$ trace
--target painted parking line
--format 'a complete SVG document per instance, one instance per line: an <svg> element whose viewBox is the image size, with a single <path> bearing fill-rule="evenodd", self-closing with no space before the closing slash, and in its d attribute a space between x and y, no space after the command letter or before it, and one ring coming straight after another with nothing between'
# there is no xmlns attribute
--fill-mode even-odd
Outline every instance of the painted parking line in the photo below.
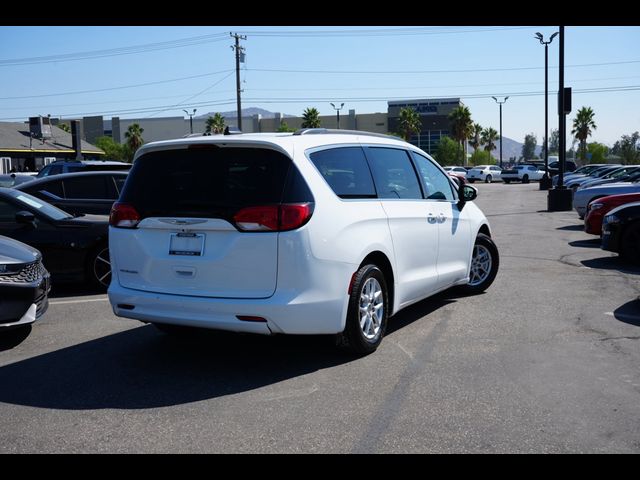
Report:
<svg viewBox="0 0 640 480"><path fill-rule="evenodd" d="M72 300L56 301L50 301L49 304L52 305L71 304L75 304L93 302L99 302L108 301L108 297L104 296L106 297L87 299Z"/></svg>

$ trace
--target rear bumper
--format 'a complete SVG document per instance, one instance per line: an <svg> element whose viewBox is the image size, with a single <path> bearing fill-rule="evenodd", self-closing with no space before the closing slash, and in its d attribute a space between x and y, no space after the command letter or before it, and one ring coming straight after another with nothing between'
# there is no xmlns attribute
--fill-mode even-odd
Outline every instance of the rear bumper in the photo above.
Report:
<svg viewBox="0 0 640 480"><path fill-rule="evenodd" d="M227 299L185 296L151 293L125 288L113 281L107 293L115 315L122 317L153 323L163 323L240 332L263 334L283 333L288 334L334 334L344 330L348 298L346 287L342 295L333 295L329 292L316 291L292 292L277 292L269 299ZM262 317L266 322L240 320L237 316Z"/></svg>

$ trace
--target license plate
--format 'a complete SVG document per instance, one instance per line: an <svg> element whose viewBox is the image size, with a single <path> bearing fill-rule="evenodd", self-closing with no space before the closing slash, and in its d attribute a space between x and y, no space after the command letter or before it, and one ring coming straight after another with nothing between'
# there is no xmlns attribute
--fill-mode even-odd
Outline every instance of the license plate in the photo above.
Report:
<svg viewBox="0 0 640 480"><path fill-rule="evenodd" d="M171 255L194 256L203 256L205 234L187 233L173 233L170 238L169 253Z"/></svg>

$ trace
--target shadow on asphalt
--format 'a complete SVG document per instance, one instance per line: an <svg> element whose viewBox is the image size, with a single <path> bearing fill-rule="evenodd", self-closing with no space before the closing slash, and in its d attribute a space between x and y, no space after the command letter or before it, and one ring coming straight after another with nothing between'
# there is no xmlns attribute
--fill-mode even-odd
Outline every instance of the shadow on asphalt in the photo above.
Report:
<svg viewBox="0 0 640 480"><path fill-rule="evenodd" d="M600 248L601 244L601 239L596 237L591 239L568 242L569 245L573 247L590 248Z"/></svg>
<svg viewBox="0 0 640 480"><path fill-rule="evenodd" d="M49 298L55 298L78 297L84 296L104 294L106 293L106 289L96 289L84 284L77 283L69 284L64 283L58 284L53 283L52 288L49 294Z"/></svg>
<svg viewBox="0 0 640 480"><path fill-rule="evenodd" d="M569 225L561 227L558 227L555 229L560 230L579 231L583 231L584 229L584 225L580 224L581 225Z"/></svg>
<svg viewBox="0 0 640 480"><path fill-rule="evenodd" d="M614 311L614 315L616 319L625 323L640 327L640 298L626 303Z"/></svg>
<svg viewBox="0 0 640 480"><path fill-rule="evenodd" d="M614 257L602 257L594 259L584 260L580 262L587 267L597 269L616 270L622 273L640 275L640 267L633 266L616 256Z"/></svg>
<svg viewBox="0 0 640 480"><path fill-rule="evenodd" d="M26 325L18 328L14 328L6 331L0 331L0 352L12 349L23 342L30 334L32 329L32 325Z"/></svg>
<svg viewBox="0 0 640 480"><path fill-rule="evenodd" d="M43 408L77 410L110 408L129 409L155 408L188 403L252 390L327 368L358 360L356 356L350 355L336 348L333 336L267 336L200 330L193 335L175 337L164 334L151 325L146 325L20 361L0 368L0 402ZM454 301L456 293L446 292L431 299L425 300L408 308L393 318L389 325L389 334Z"/></svg>

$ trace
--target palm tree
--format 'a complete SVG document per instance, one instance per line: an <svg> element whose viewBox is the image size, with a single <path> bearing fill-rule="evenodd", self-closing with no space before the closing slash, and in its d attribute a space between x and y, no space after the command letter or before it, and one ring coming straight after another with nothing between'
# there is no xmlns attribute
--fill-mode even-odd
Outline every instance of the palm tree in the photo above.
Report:
<svg viewBox="0 0 640 480"><path fill-rule="evenodd" d="M469 141L470 145L474 148L475 153L481 145L482 146L483 142L481 137L483 128L479 123L475 123L472 128L471 134L469 138L470 142Z"/></svg>
<svg viewBox="0 0 640 480"><path fill-rule="evenodd" d="M586 158L587 144L587 139L597 127L594 121L594 113L591 107L582 107L577 113L573 121L573 128L571 132L580 142L579 147L580 157L584 163Z"/></svg>
<svg viewBox="0 0 640 480"><path fill-rule="evenodd" d="M209 116L206 121L206 133L220 134L224 132L225 126L225 120L223 116L217 111L213 117Z"/></svg>
<svg viewBox="0 0 640 480"><path fill-rule="evenodd" d="M129 159L131 160L137 149L143 145L144 141L142 137L144 130L138 123L134 123L130 125L125 133L126 143L128 147L129 153Z"/></svg>
<svg viewBox="0 0 640 480"><path fill-rule="evenodd" d="M498 132L492 127L488 127L481 132L482 143L485 145L484 150L489 152L489 157L491 160L491 151L496 149L496 145L494 142L498 140L499 138Z"/></svg>
<svg viewBox="0 0 640 480"><path fill-rule="evenodd" d="M304 128L319 128L320 124L319 111L315 108L311 107L306 109L303 113L303 121L301 127Z"/></svg>
<svg viewBox="0 0 640 480"><path fill-rule="evenodd" d="M448 115L451 122L451 129L453 138L457 140L460 144L461 160L461 165L466 165L466 161L462 157L464 153L464 143L469 137L474 127L469 108L465 106L458 106Z"/></svg>
<svg viewBox="0 0 640 480"><path fill-rule="evenodd" d="M421 122L419 113L414 109L410 107L403 107L399 113L399 134L404 140L408 142L414 133L420 132L421 128Z"/></svg>

